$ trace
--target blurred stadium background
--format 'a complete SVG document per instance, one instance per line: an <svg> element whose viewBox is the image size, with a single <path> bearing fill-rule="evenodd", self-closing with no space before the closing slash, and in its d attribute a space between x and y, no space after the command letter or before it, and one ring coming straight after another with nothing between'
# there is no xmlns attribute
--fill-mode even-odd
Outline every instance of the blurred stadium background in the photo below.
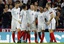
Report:
<svg viewBox="0 0 64 44"><path fill-rule="evenodd" d="M30 4L34 3L34 4L39 6L37 7L41 6L45 7L46 3L49 2L51 3L52 8L59 7L55 10L57 11L56 14L56 22L57 20L56 27L56 31L64 31L64 0L0 0L0 32L2 32L2 29L6 29L4 30L8 31L11 27L11 17L12 19L11 15L11 11L14 6L14 2L16 1L20 1L21 3L20 2L20 7L22 10L22 5L23 3L27 4L27 5L29 9ZM46 29L46 31L47 31L47 30ZM7 30L7 29L8 29L8 30Z"/></svg>

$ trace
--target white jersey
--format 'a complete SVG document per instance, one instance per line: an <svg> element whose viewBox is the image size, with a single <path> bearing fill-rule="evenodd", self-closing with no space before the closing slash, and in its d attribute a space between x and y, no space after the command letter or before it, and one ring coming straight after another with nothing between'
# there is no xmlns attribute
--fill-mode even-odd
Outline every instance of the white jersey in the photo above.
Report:
<svg viewBox="0 0 64 44"><path fill-rule="evenodd" d="M38 14L38 32L42 32L40 31L45 30L45 16L44 12L41 13L40 11Z"/></svg>
<svg viewBox="0 0 64 44"><path fill-rule="evenodd" d="M52 12L55 17L56 15L56 14L52 8L51 8L47 11L46 12L46 17L47 21L49 21L51 17L51 14ZM53 18L52 21L56 19L54 18Z"/></svg>
<svg viewBox="0 0 64 44"><path fill-rule="evenodd" d="M28 26L29 30L35 30L36 28L35 23L35 19L36 11L32 10L29 9L27 12L27 23L31 24L30 25L30 26L29 28Z"/></svg>
<svg viewBox="0 0 64 44"><path fill-rule="evenodd" d="M56 14L52 8L49 9L49 10L45 12L47 21L49 21L51 18L52 13L51 15L52 12L55 17L56 15ZM56 21L55 18L53 18L48 26L48 29L55 29L55 25Z"/></svg>
<svg viewBox="0 0 64 44"><path fill-rule="evenodd" d="M22 25L21 23L21 28L24 28L21 30L26 30L27 24L27 19L26 14L27 16L26 10L23 10L22 8L20 15L21 15L21 19Z"/></svg>
<svg viewBox="0 0 64 44"><path fill-rule="evenodd" d="M20 8L15 9L17 8L13 8L11 14L12 12L12 20L15 20L16 21L20 19Z"/></svg>
<svg viewBox="0 0 64 44"><path fill-rule="evenodd" d="M28 14L27 18L28 16L28 23L31 24L35 21L35 14L34 10L30 10L30 8L27 13Z"/></svg>
<svg viewBox="0 0 64 44"><path fill-rule="evenodd" d="M44 13L40 13L39 11L38 20L38 25L46 23L45 22L45 18Z"/></svg>
<svg viewBox="0 0 64 44"><path fill-rule="evenodd" d="M20 8L15 9L17 8L13 8L11 12L12 16L11 28L11 31L16 31L16 29L20 28L20 23L18 22L20 19Z"/></svg>

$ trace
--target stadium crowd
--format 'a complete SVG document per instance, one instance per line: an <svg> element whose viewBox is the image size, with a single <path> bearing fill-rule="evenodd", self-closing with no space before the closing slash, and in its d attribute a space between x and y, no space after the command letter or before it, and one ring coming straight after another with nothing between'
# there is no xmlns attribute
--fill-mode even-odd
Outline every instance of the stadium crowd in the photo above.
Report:
<svg viewBox="0 0 64 44"><path fill-rule="evenodd" d="M23 3L27 4L29 10L30 4L32 4L37 5L39 10L39 6L45 7L45 6L47 2L51 3L51 7L55 9L56 13L56 22L57 20L56 27L59 28L64 28L64 0L0 0L0 28L10 28L11 26L11 20L12 16L11 15L11 11L14 6L14 2L17 1L21 2L20 3L20 8L22 11L22 7Z"/></svg>

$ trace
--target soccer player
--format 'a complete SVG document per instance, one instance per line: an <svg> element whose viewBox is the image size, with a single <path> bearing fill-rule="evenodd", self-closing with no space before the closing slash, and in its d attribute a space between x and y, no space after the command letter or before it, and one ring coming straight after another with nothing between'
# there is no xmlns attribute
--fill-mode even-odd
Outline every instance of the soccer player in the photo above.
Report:
<svg viewBox="0 0 64 44"><path fill-rule="evenodd" d="M34 12L34 5L30 5L30 9L27 10L27 31L26 29L27 33L27 38L29 41L29 43L31 43L30 38L30 30L31 32L34 27L34 22L32 18L33 18Z"/></svg>
<svg viewBox="0 0 64 44"><path fill-rule="evenodd" d="M40 36L41 38L39 39L41 39L40 43L42 43L44 38L44 34L45 26L45 16L43 11L43 7L40 7L40 12L38 14L38 32L42 32L42 35Z"/></svg>
<svg viewBox="0 0 64 44"><path fill-rule="evenodd" d="M35 29L33 30L34 32L35 38L35 42L38 43L37 38L37 32L38 24L37 13L38 13L37 10L38 6L36 5L34 5L34 15L35 25Z"/></svg>
<svg viewBox="0 0 64 44"><path fill-rule="evenodd" d="M27 18L26 17L27 14L26 14L27 6L25 4L22 6L22 9L20 15L21 16L21 31L18 32L18 43L21 43L21 37L25 35L25 31L27 27ZM22 32L21 32L22 31ZM20 35L19 35L20 34Z"/></svg>
<svg viewBox="0 0 64 44"><path fill-rule="evenodd" d="M50 42L54 42L52 41L56 42L55 35L54 37L54 32L53 32L55 28L55 24L56 22L55 17L56 15L54 11L51 7L50 3L48 3L47 2L46 7L48 10L46 14L47 23L50 35Z"/></svg>
<svg viewBox="0 0 64 44"><path fill-rule="evenodd" d="M37 36L35 23L35 17L36 13L35 6L34 5L30 5L30 9L28 11L29 15L28 16L28 25L31 31L34 31L35 32L34 36L35 34L35 41L37 44Z"/></svg>
<svg viewBox="0 0 64 44"><path fill-rule="evenodd" d="M20 11L19 4L18 2L15 2L15 6L12 10L11 12L12 14L12 19L11 28L12 34L13 42L15 42L15 32L20 29L20 21L19 23L20 19L19 21L20 17L19 19L20 15Z"/></svg>

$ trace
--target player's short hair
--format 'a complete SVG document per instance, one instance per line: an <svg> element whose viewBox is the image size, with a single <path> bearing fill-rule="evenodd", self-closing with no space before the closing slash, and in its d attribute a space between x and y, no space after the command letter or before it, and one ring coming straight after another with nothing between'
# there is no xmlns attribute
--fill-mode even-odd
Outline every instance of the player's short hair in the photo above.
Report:
<svg viewBox="0 0 64 44"><path fill-rule="evenodd" d="M51 6L51 3L45 3L49 6Z"/></svg>
<svg viewBox="0 0 64 44"><path fill-rule="evenodd" d="M22 9L26 9L24 8L28 5L24 4L22 5Z"/></svg>
<svg viewBox="0 0 64 44"><path fill-rule="evenodd" d="M16 0L15 4L19 4L21 2L17 1Z"/></svg>
<svg viewBox="0 0 64 44"><path fill-rule="evenodd" d="M38 6L43 8L45 7L42 6Z"/></svg>

